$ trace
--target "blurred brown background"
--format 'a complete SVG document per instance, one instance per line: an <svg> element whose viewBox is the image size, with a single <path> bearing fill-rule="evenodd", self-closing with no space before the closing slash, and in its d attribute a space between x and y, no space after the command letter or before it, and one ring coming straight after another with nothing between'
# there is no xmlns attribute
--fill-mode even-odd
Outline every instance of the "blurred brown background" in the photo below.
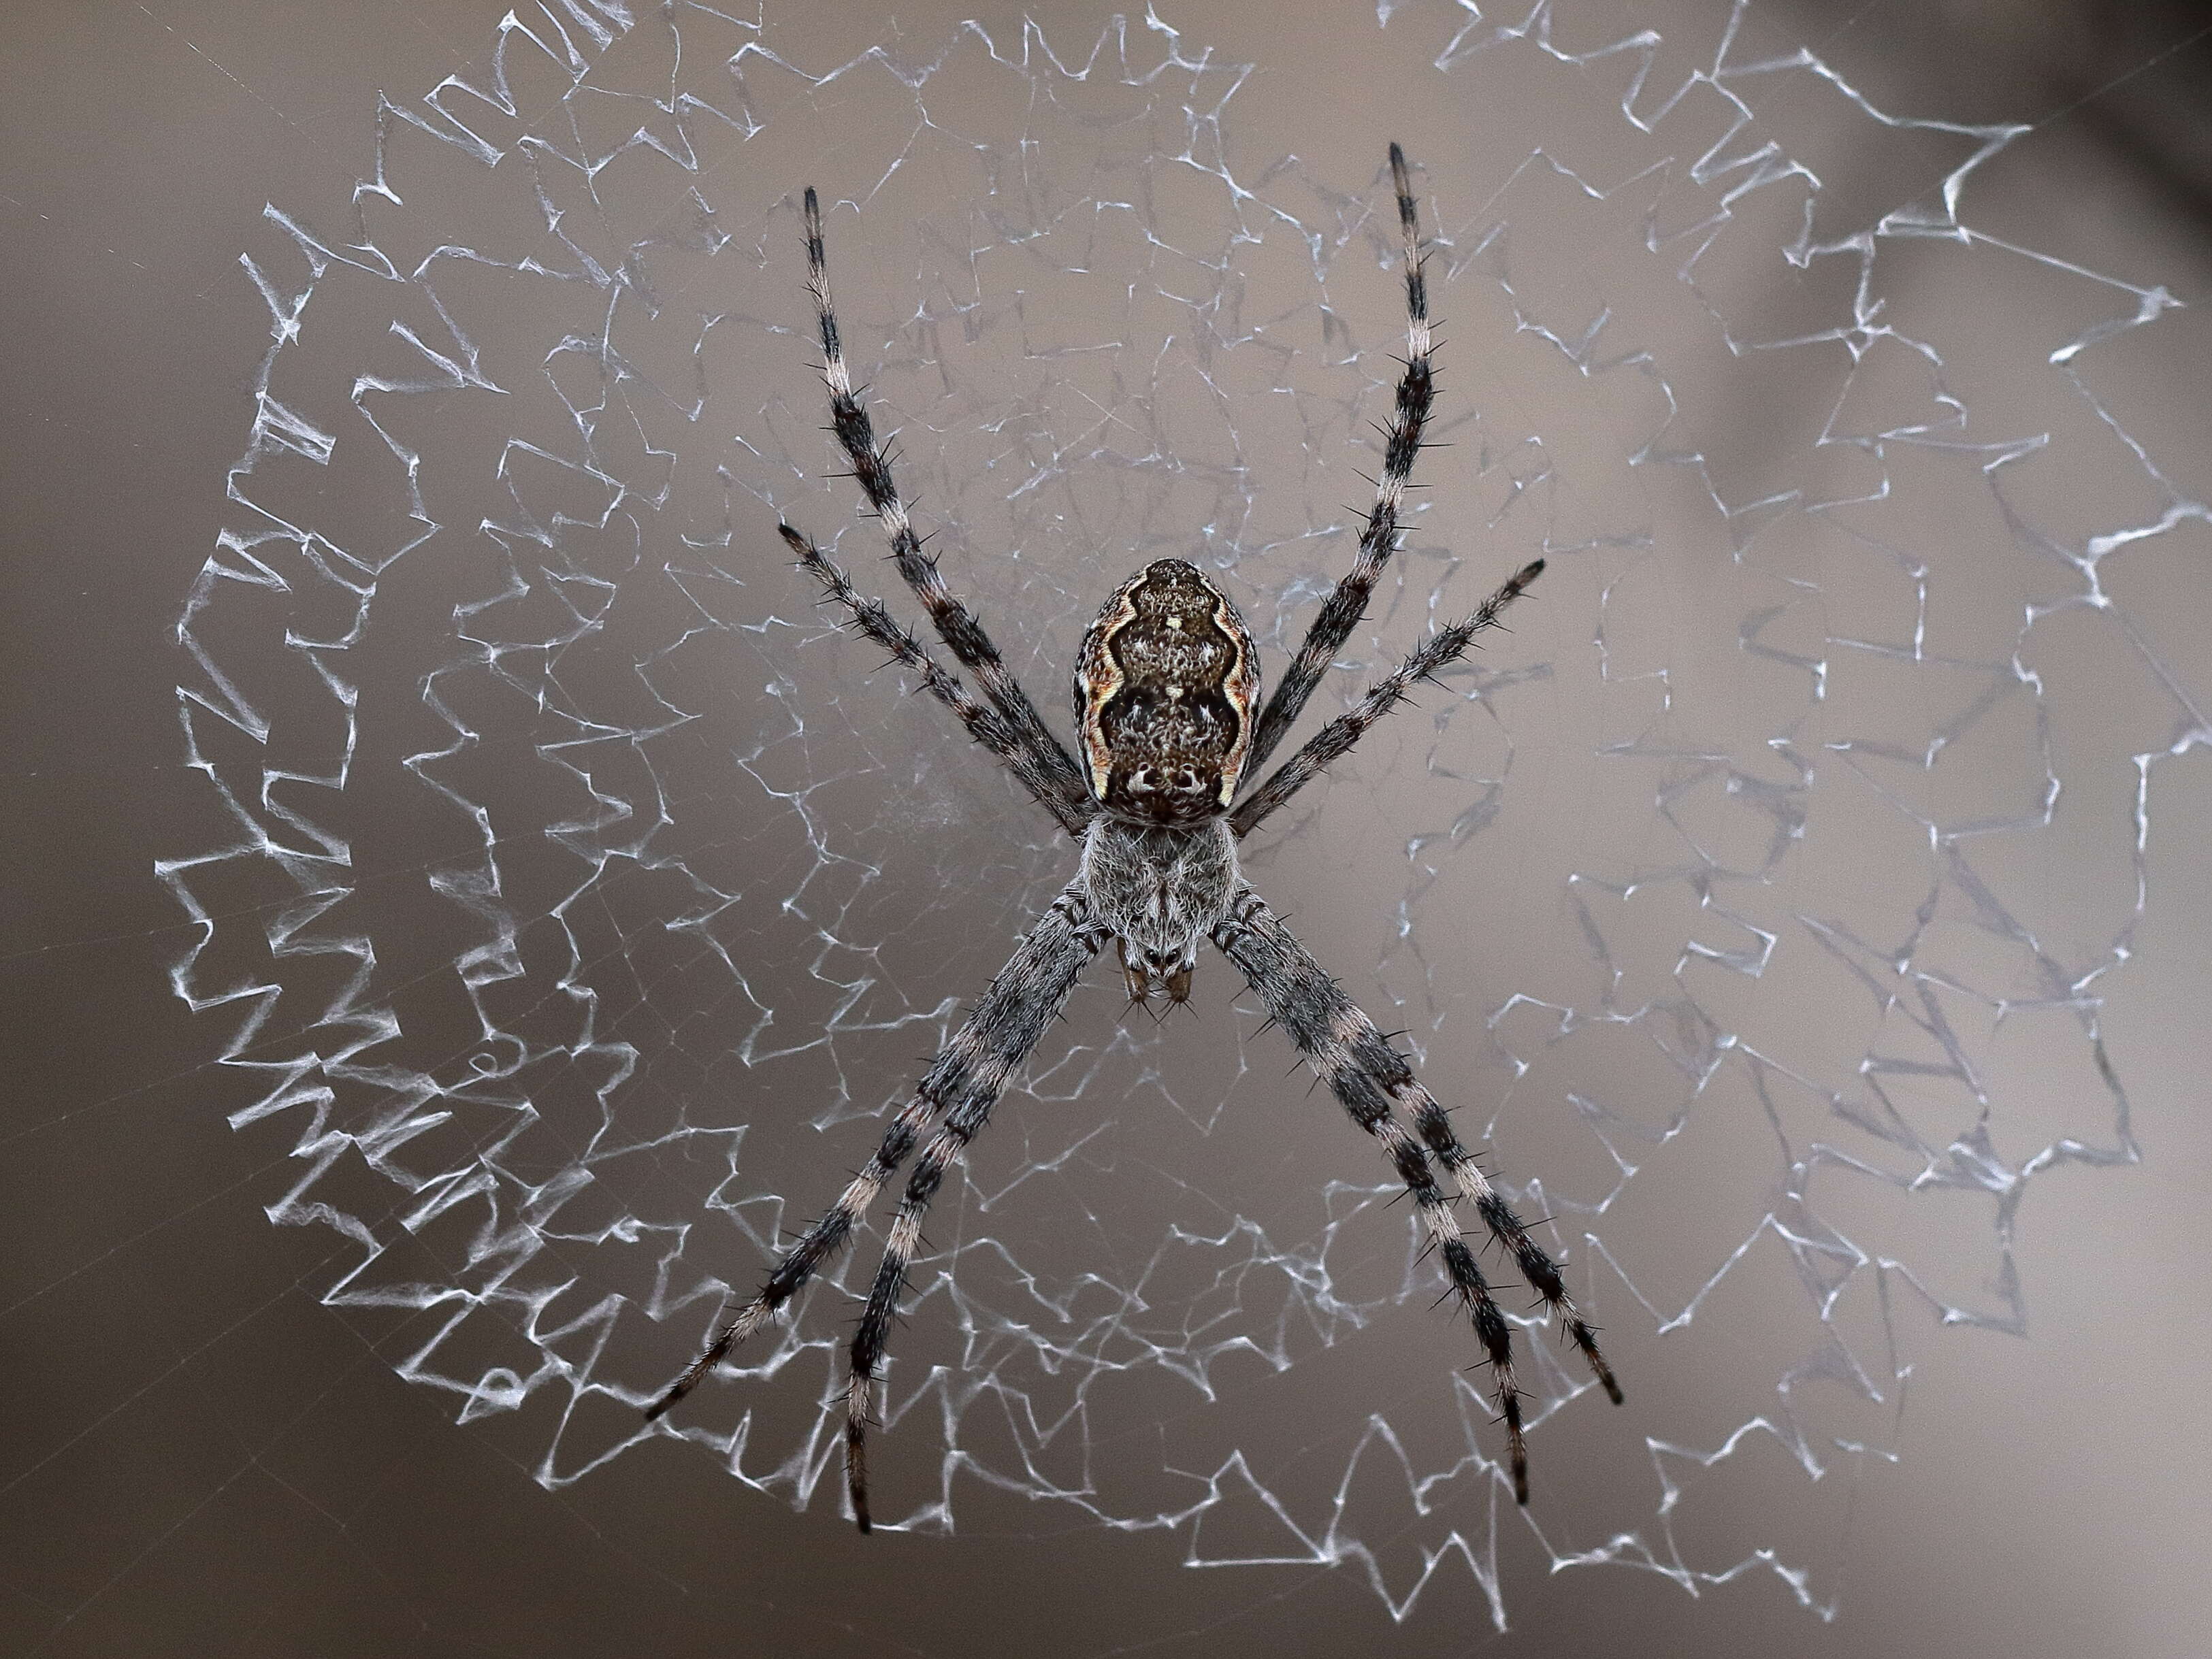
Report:
<svg viewBox="0 0 2212 1659"><path fill-rule="evenodd" d="M2211 884L2205 880L2206 42L2183 7L1760 7L1737 17L1735 65L1807 50L1878 111L1925 121L2029 125L1965 185L1960 218L1991 240L1883 239L1864 320L1942 343L1942 374L1845 376L1841 347L1731 351L1851 314L1855 262L1816 258L1801 279L1778 253L1903 213L1940 216L1944 176L1979 142L1869 117L1819 75L1785 68L1625 121L1638 53L1565 58L1644 28L1656 34L1638 112L1711 62L1725 9L1565 8L1488 49L1447 9L1193 4L1164 15L1184 67L1124 77L1105 12L765 16L743 95L687 125L649 94L713 76L732 37L696 15L693 56L654 56L658 12L592 38L597 13L502 6L83 4L19 19L9 44L8 1353L1 1646L50 1654L1654 1652L2181 1655L2202 1650L2208 1129L2198 1109ZM834 1473L802 1512L695 1444L642 1443L626 1407L557 1378L508 1413L404 1378L522 1376L554 1362L650 1390L778 1221L863 1155L874 1110L973 993L1066 851L865 653L823 638L792 579L753 556L771 511L790 511L872 569L872 529L808 475L827 471L805 359L790 198L806 181L831 203L848 339L904 419L909 483L945 526L962 580L1059 719L1060 664L1125 560L1168 550L1212 559L1278 646L1342 562L1361 418L1381 406L1395 298L1366 215L1382 149L1401 137L1422 163L1455 350L1425 521L1360 660L1384 660L1516 558L1556 560L1513 635L1455 687L1478 701L1401 718L1267 849L1258 878L1379 1018L1385 995L1512 1178L1545 1180L1631 1392L1625 1411L1574 1398L1535 1437L1538 1533L1494 1504L1478 1470L1419 1511L1361 1459L1341 1534L1403 1599L1448 1532L1493 1576L1448 1555L1395 1621L1358 1553L1191 1571L1186 1556L1267 1554L1281 1536L1225 1504L1193 1530L1112 1530L1068 1506L963 1487L955 1534L857 1538L836 1514ZM1204 1018L1125 1033L1095 975L981 1148L939 1245L975 1249L964 1327L939 1293L901 1333L908 1374L1027 1374L984 1315L1022 1293L992 1279L999 1240L1075 1300L1141 1278L1169 1226L1252 1222L1287 1249L1344 1218L1327 1259L1355 1332L1286 1324L1297 1362L1279 1372L1230 1354L1205 1409L1175 1381L1103 1386L1082 1437L1122 1518L1194 1501L1231 1446L1310 1521L1326 1513L1371 1410L1441 1468L1458 1334L1404 1261L1367 1158L1207 963ZM1995 1167L2072 1137L2124 1147L2082 1021L2032 960L2111 971L2083 988L2124 1089L2139 1164L2059 1161L2017 1200L1909 1196L1911 1135L1945 1153L1978 1121ZM596 344L607 292L453 260L445 288L503 391L362 391L443 373L392 328L435 344L441 319L370 266L405 272L441 246L615 267L658 307ZM343 792L345 706L310 667L368 568L260 545L289 589L204 580L277 501L378 571L370 629L332 659L358 665L359 715ZM840 1313L818 1298L779 1376L711 1390L691 1426L804 1438ZM1885 953L2019 1003L1954 1022L1966 1082L1904 1012L1880 1012ZM395 1172L504 1134L501 1085L538 1115L501 1149L491 1199L411 1217ZM325 275L286 365L321 401L261 411L265 463L227 501L280 295ZM499 171L422 141L377 98L418 112L446 77L490 86L507 46L513 115L446 94L507 149ZM1835 1228L1899 1266L1862 1267L1826 1325L1763 1218ZM284 1085L283 1060L379 1035L348 1002L396 1014L407 1038L234 1130L225 1117ZM2033 949L1961 905L1912 816L2011 829L1963 839ZM434 1354L444 1285L501 1256L484 1219L521 1226L537 1253ZM604 519L605 483L512 447L550 449L609 388L605 474L654 501ZM212 777L286 855L219 860L189 878L210 938L184 918L155 862L236 846ZM927 1401L884 1437L878 1458L902 1510L929 1498L943 1443ZM1815 1147L1875 1159L1822 1092L1882 1101L1910 1130L1862 1191ZM2106 557L2114 605L2021 618L2082 591L2059 555L2101 532L2172 520ZM1799 1410L1815 1480L1778 1436L1705 1477L1648 1442L1698 1449ZM1750 1565L1693 1595L1660 1572L1553 1561L1632 1531L1686 1574ZM1148 1316L1198 1344L1207 1261L1163 1260ZM586 179L523 132L605 154L633 129L702 145L696 173L635 147ZM1819 191L1733 194L1739 150L1818 158ZM2161 288L2184 307L2087 346L2070 383L2049 356ZM283 984L238 1058L217 1063L254 996L195 1014L174 994ZM458 799L495 802L496 893L432 884L475 865L481 834ZM1969 447L2050 433L2001 483L2008 521ZM362 410L424 457L425 526ZM298 1148L325 1109L355 1140L314 1184ZM1816 1359L1824 1329L1880 1370L1877 1402ZM390 1248L364 1279L362 1250L305 1205L368 1217ZM608 97L579 97L528 30L579 65L606 53ZM373 971L350 955L285 955L301 935L373 939ZM1779 941L1759 977L1682 963ZM1698 903L1684 846L1741 875ZM583 1198L532 1197L613 1141ZM197 580L211 675L176 643ZM232 693L270 719L265 742L210 712ZM543 1052L512 1076L488 1007ZM538 535L569 562L507 595ZM393 1103L447 1108L387 1145ZM1128 62L1157 64L1164 37L1130 21ZM1726 206L1692 287L1697 214Z"/></svg>

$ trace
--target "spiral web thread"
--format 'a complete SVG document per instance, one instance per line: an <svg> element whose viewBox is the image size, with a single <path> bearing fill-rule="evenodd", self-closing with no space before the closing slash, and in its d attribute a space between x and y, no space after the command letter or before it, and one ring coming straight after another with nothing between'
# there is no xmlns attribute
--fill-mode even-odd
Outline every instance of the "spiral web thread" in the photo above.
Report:
<svg viewBox="0 0 2212 1659"><path fill-rule="evenodd" d="M2137 1157L2098 1018L2141 918L2157 769L2206 729L2133 592L2206 523L2109 407L2103 367L2175 302L1976 231L1974 173L2020 132L1898 117L1805 52L1761 53L1748 14L1559 7L1504 27L1454 7L1397 8L1362 42L1401 91L1430 226L1446 392L1410 535L1326 704L1530 556L1547 558L1544 608L1298 806L1255 876L1291 911L1343 917L1316 945L1454 1104L1608 1329L1632 1403L1613 1423L1547 1332L1531 1331L1532 1454L1559 1482L1525 1517L1499 1501L1498 1441L1404 1215L1212 963L1208 1043L1080 1007L1003 1109L917 1272L887 1382L880 1523L953 1528L973 1510L1179 1532L1194 1564L1356 1564L1396 1618L1463 1567L1504 1626L1500 1528L1529 1526L1555 1565L1627 1562L1698 1588L1768 1571L1825 1615L1851 1482L1890 1477L1905 1382L1943 1325L2025 1328L2010 1241L2037 1176ZM327 1291L406 1377L536 1426L549 1487L672 1432L801 1508L835 1504L834 1358L870 1248L667 1423L639 1413L856 1160L918 1069L1069 867L1070 848L975 750L821 615L764 529L789 513L898 607L908 601L830 467L799 280L796 191L823 186L848 347L953 575L1051 715L1087 615L1127 568L1170 550L1211 564L1279 663L1349 552L1399 327L1382 152L1285 157L1238 127L1248 72L1152 16L830 44L822 20L573 3L514 11L481 73L378 110L373 170L346 210L278 204L245 266L271 319L231 521L182 611L184 742L239 830L159 871L201 928L173 982L221 1030L240 1130L268 1138L295 1172L271 1219L336 1229L360 1254ZM1947 303L1995 271L2051 301L2037 331L1993 343ZM2112 852L2091 891L2051 880L2065 837ZM1870 211L1869 175L1926 182Z"/></svg>

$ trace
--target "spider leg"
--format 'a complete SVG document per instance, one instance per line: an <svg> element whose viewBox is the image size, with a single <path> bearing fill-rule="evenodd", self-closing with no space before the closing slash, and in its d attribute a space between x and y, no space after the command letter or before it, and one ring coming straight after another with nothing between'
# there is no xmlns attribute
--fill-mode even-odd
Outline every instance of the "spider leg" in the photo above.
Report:
<svg viewBox="0 0 2212 1659"><path fill-rule="evenodd" d="M1409 1065L1255 891L1244 886L1212 936L1363 1127L1385 1121L1402 1139L1406 1133L1388 1114L1392 1103L1407 1110L1428 1149L1467 1196L1586 1358L1613 1402L1621 1403L1622 1392L1599 1350L1594 1332L1576 1310L1557 1266L1534 1241L1454 1133L1446 1112L1414 1076ZM1440 1194L1431 1201L1410 1174L1407 1178L1462 1298L1468 1304L1492 1360L1501 1410L1510 1436L1516 1498L1526 1503L1525 1456L1510 1363L1510 1330L1485 1288ZM1463 1280L1453 1247L1468 1254L1471 1283ZM1403 1174L1407 1162L1396 1146L1385 1138ZM1419 1179L1435 1192L1424 1160ZM1486 1328L1485 1310L1496 1323Z"/></svg>
<svg viewBox="0 0 2212 1659"><path fill-rule="evenodd" d="M842 1246L889 1178L899 1170L928 1123L950 1106L959 1110L982 1089L993 1098L1060 1006L1079 968L1103 939L1085 921L1087 907L1079 886L1070 888L1044 913L947 1045L927 1071L913 1097L889 1125L876 1152L831 1206L782 1256L759 1291L718 1329L704 1352L647 1412L647 1421L658 1419L680 1401L730 1351L769 1320ZM1042 988L1054 988L1041 1014L1031 1005Z"/></svg>
<svg viewBox="0 0 2212 1659"><path fill-rule="evenodd" d="M1415 1076L1411 1066L1357 1005L1351 1001L1270 908L1248 889L1241 903L1231 910L1244 929L1289 965L1289 994L1303 1009L1322 1011L1329 1037L1410 1116L1431 1155L1451 1176L1460 1193L1474 1204L1484 1222L1583 1354L1613 1403L1622 1404L1623 1392L1599 1347L1593 1328L1578 1314L1558 1266L1536 1242L1455 1134L1448 1113Z"/></svg>
<svg viewBox="0 0 2212 1659"><path fill-rule="evenodd" d="M1389 156L1403 241L1404 280L1407 309L1407 346L1404 368L1396 389L1395 419L1388 432L1375 502L1361 533L1354 563L1324 601L1295 658L1261 713L1244 769L1253 776L1281 741L1366 610L1374 588L1397 545L1400 506L1433 403L1431 343L1416 201L1403 151L1393 143Z"/></svg>
<svg viewBox="0 0 2212 1659"><path fill-rule="evenodd" d="M1357 1006L1350 1001L1279 918L1248 889L1245 926L1269 936L1306 981L1301 994L1331 1006L1333 1018L1344 1023L1340 1039L1356 1060L1409 1114L1433 1156L1449 1171L1461 1193L1474 1202L1495 1238L1513 1256L1522 1276L1555 1313L1613 1403L1623 1403L1622 1390L1599 1348L1593 1328L1581 1317L1567 1291L1559 1267L1544 1251L1455 1135L1448 1113L1415 1076L1410 1065Z"/></svg>
<svg viewBox="0 0 2212 1659"><path fill-rule="evenodd" d="M872 422L844 359L828 279L823 227L817 196L810 185L804 197L810 290L817 307L833 431L851 462L854 476L871 508L881 518L890 539L892 560L957 660L974 674L983 692L1028 756L1030 769L1052 790L1059 803L1053 811L1063 822L1087 820L1095 808L1073 757L1049 730L974 613L948 590L936 562L913 529L892 475L890 459L873 433Z"/></svg>
<svg viewBox="0 0 2212 1659"><path fill-rule="evenodd" d="M1361 1062L1412 1115L1423 1139L1438 1162L1451 1172L1461 1193L1473 1201L1495 1238L1512 1255L1522 1275L1556 1316L1613 1405L1625 1401L1622 1389L1599 1347L1595 1330L1577 1310L1557 1264L1528 1232L1525 1225L1457 1139L1445 1110L1415 1078L1409 1065L1370 1023L1360 1051Z"/></svg>
<svg viewBox="0 0 2212 1659"><path fill-rule="evenodd" d="M1088 903L1079 883L1065 890L991 986L965 1028L978 1032L979 1059L942 1122L918 1158L888 1233L880 1264L851 1344L846 1434L848 1486L855 1519L863 1534L872 1529L866 1473L866 1442L875 1382L926 1212L950 1169L985 1123L1007 1082L1064 1005L1079 971L1110 935L1088 919Z"/></svg>
<svg viewBox="0 0 2212 1659"><path fill-rule="evenodd" d="M889 652L896 661L920 676L924 689L956 715L975 739L996 755L1072 836L1079 838L1089 813L1074 810L1054 780L1039 768L1034 753L1000 713L977 701L957 678L945 670L912 634L891 617L881 599L860 596L844 571L807 536L785 523L778 529L805 567L822 582L829 597L844 607L855 630Z"/></svg>
<svg viewBox="0 0 2212 1659"><path fill-rule="evenodd" d="M1385 1086L1360 1063L1358 1033L1373 1026L1248 885L1233 897L1227 917L1212 931L1214 942L1244 975L1275 1020L1285 1028L1355 1121L1378 1140L1418 1206L1451 1285L1468 1313L1492 1370L1494 1395L1508 1432L1510 1461L1516 1502L1528 1502L1527 1458L1520 1394L1514 1370L1511 1330L1460 1229L1449 1201L1434 1177L1427 1152L1398 1120Z"/></svg>
<svg viewBox="0 0 2212 1659"><path fill-rule="evenodd" d="M1498 613L1529 587L1546 566L1540 558L1522 568L1503 585L1472 615L1437 632L1396 669L1373 685L1360 702L1325 726L1233 811L1230 822L1234 834L1243 836L1349 750L1371 727L1409 694L1410 688L1466 654L1477 634L1498 624Z"/></svg>

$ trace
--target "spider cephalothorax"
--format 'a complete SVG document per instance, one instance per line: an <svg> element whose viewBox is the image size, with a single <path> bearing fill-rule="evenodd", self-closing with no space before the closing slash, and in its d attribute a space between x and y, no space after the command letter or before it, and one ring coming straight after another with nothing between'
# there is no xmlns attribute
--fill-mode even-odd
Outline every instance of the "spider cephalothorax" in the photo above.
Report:
<svg viewBox="0 0 2212 1659"><path fill-rule="evenodd" d="M1156 560L1118 588L1084 638L1073 680L1082 766L1052 734L975 617L951 592L915 532L842 356L830 295L817 197L805 195L810 288L816 300L834 432L890 540L891 557L947 647L982 690L981 700L809 538L787 524L781 533L857 629L887 651L1011 770L1082 848L1079 870L1018 946L836 1201L778 1260L760 1291L718 1329L698 1359L647 1410L657 1419L792 1297L840 1247L892 1176L920 1146L852 1340L845 1432L848 1494L860 1529L871 1528L864 1451L875 1382L927 1206L1095 953L1115 940L1132 998L1188 1000L1199 939L1208 938L1237 968L1358 1125L1376 1140L1418 1208L1435 1254L1491 1364L1516 1498L1527 1502L1527 1465L1510 1327L1460 1228L1454 1200L1467 1200L1618 1404L1622 1395L1557 1266L1490 1182L1410 1065L1242 877L1236 843L1352 746L1419 683L1458 659L1544 568L1541 559L1522 567L1470 616L1438 631L1255 788L1238 792L1279 745L1360 618L1397 540L1399 507L1434 395L1415 198L1402 153L1393 144L1390 162L1404 251L1408 348L1376 490L1352 566L1322 604L1298 652L1263 708L1252 641L1231 601L1197 567L1179 559Z"/></svg>
<svg viewBox="0 0 2212 1659"><path fill-rule="evenodd" d="M1092 915L1115 937L1131 999L1143 1001L1158 988L1174 1005L1188 1001L1199 942L1226 913L1240 875L1233 839L1220 816L1191 827L1149 825L1101 813L1085 830L1080 878Z"/></svg>

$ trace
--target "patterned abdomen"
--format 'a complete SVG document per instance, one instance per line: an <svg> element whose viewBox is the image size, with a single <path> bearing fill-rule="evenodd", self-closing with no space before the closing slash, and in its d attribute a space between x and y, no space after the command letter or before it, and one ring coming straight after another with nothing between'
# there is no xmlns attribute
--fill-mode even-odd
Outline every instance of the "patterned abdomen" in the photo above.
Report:
<svg viewBox="0 0 2212 1659"><path fill-rule="evenodd" d="M1194 566L1176 558L1153 562L1115 592L1085 635L1078 659L1073 693L1087 782L1094 797L1115 815L1155 823L1193 823L1221 814L1230 804L1250 745L1259 684L1250 636L1231 602Z"/></svg>

